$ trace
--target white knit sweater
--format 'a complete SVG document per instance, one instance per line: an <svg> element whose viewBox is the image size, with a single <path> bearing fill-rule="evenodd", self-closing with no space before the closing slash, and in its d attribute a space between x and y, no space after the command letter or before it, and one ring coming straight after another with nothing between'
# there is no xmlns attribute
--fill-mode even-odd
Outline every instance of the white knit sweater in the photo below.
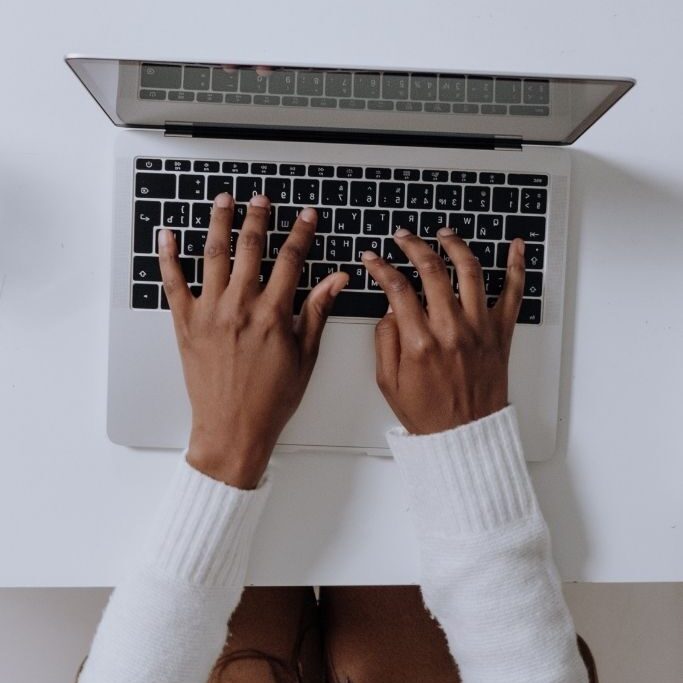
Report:
<svg viewBox="0 0 683 683"><path fill-rule="evenodd" d="M388 442L399 467L410 504L421 552L421 586L426 606L441 623L464 683L587 683L587 673L577 648L573 623L562 596L560 580L552 560L549 535L534 494L523 456L514 409L510 407L478 421L440 434L412 437L399 428L388 433ZM241 491L201 475L183 460L156 518L145 552L130 575L112 594L78 683L205 683L225 641L228 619L240 599L252 537L271 488L267 477L256 491Z"/></svg>

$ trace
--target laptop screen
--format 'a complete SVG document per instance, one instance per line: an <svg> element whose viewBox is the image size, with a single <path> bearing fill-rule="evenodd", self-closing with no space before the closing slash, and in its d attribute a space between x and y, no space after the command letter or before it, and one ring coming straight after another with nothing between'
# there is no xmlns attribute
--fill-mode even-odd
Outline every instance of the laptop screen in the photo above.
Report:
<svg viewBox="0 0 683 683"><path fill-rule="evenodd" d="M191 125L197 128L220 129L228 136L240 137L246 129L256 138L259 131L271 138L295 131L300 139L327 141L391 142L448 146L469 141L473 144L494 138L529 144L571 144L634 85L633 79L580 78L531 75L493 74L345 68L128 61L67 56L67 63L112 121L119 126L140 128L179 129Z"/></svg>

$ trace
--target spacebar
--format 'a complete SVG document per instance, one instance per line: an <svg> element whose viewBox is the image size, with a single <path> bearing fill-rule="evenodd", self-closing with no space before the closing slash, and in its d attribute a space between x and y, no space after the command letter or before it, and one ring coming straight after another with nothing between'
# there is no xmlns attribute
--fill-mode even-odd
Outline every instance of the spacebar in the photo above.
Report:
<svg viewBox="0 0 683 683"><path fill-rule="evenodd" d="M388 302L386 297L383 293L363 292L342 291L337 296L332 310L331 315L336 316L380 318L384 316L388 306Z"/></svg>

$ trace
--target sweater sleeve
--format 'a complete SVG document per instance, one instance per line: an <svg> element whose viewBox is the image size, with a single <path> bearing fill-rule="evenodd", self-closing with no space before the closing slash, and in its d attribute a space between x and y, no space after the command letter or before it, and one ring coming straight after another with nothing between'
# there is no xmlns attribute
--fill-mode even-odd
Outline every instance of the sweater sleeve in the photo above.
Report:
<svg viewBox="0 0 683 683"><path fill-rule="evenodd" d="M211 670L223 647L227 634L227 623L241 596L252 537L270 489L267 477L255 491L242 491L214 480L193 469L183 458L156 516L143 551L134 568L112 594L96 633L89 656L78 679L79 683L201 683L207 680Z"/></svg>
<svg viewBox="0 0 683 683"><path fill-rule="evenodd" d="M390 430L387 437L407 490L421 554L421 586L425 604L441 624L464 683L588 683L587 671L579 654L573 622L563 597L560 579L552 559L549 532L537 502L523 456L515 410L510 406L494 414L448 432L423 436L408 435L403 429Z"/></svg>

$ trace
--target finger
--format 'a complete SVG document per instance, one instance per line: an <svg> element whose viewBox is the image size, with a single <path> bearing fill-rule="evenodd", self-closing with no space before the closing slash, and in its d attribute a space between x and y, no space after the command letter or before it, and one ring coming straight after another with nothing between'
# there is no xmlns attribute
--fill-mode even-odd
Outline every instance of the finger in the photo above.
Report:
<svg viewBox="0 0 683 683"><path fill-rule="evenodd" d="M190 292L178 258L178 247L172 232L166 228L159 232L159 258L163 287L175 321L176 316L181 316L185 313L193 298Z"/></svg>
<svg viewBox="0 0 683 683"><path fill-rule="evenodd" d="M299 279L308 254L315 231L317 222L317 211L311 207L303 209L297 218L288 237L280 249L267 285L264 294L277 305L291 308Z"/></svg>
<svg viewBox="0 0 683 683"><path fill-rule="evenodd" d="M234 268L230 282L230 288L234 288L240 292L258 293L260 289L259 276L261 263L265 247L265 243L270 211L270 202L265 195L255 195L251 200L248 206L246 216L236 244L235 253Z"/></svg>
<svg viewBox="0 0 683 683"><path fill-rule="evenodd" d="M393 313L390 307L385 316L380 320L375 329L376 369L376 375L377 383L381 390L393 389L397 388L398 369L400 357L400 345L399 330Z"/></svg>
<svg viewBox="0 0 683 683"><path fill-rule="evenodd" d="M385 293L396 317L402 342L408 337L417 341L427 330L425 313L413 287L403 275L372 251L365 251L362 255L362 261L371 277L377 282Z"/></svg>
<svg viewBox="0 0 683 683"><path fill-rule="evenodd" d="M395 242L408 257L417 270L422 281L428 308L428 318L452 316L454 311L458 310L456 306L457 302L452 285L451 280L443 259L421 239L407 229L401 228L394 233Z"/></svg>
<svg viewBox="0 0 683 683"><path fill-rule="evenodd" d="M314 287L304 301L297 325L296 330L304 357L314 361L317 356L320 341L324 327L333 305L335 297L348 283L349 274L337 272L329 275Z"/></svg>
<svg viewBox="0 0 683 683"><path fill-rule="evenodd" d="M458 290L462 307L467 314L473 317L483 317L486 311L485 293L481 265L478 260L463 240L456 236L450 228L442 228L436 233L439 241L454 265L458 280Z"/></svg>
<svg viewBox="0 0 683 683"><path fill-rule="evenodd" d="M512 332L516 323L523 297L525 280L525 261L524 257L525 245L524 241L518 238L511 243L508 255L507 270L504 289L499 300L493 309L501 318L509 331Z"/></svg>
<svg viewBox="0 0 683 683"><path fill-rule="evenodd" d="M228 193L222 193L216 196L212 209L210 223L204 250L204 269L202 295L209 299L214 299L220 296L227 286L230 275L230 239L234 208L234 200Z"/></svg>

